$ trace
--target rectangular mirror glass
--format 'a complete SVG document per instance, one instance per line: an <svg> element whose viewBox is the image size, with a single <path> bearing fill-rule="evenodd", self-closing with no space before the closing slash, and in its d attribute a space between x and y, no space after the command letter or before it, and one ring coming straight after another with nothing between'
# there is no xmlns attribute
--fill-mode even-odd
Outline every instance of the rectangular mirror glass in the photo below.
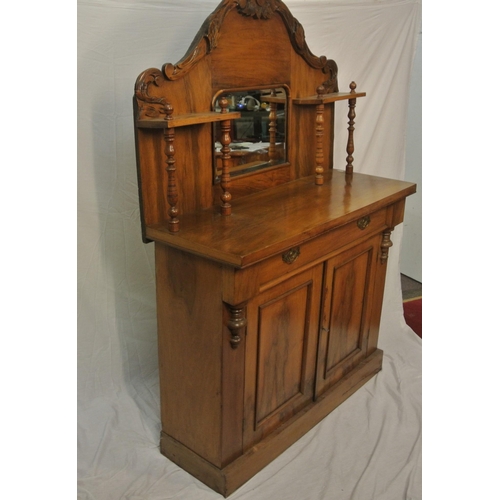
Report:
<svg viewBox="0 0 500 500"><path fill-rule="evenodd" d="M229 146L231 150L230 173L232 177L286 163L287 159L286 148L286 130L287 94L284 87L262 89L225 90L218 92L214 99L214 110L220 112L219 98L225 96L229 103L229 111L241 111L241 118L231 121L231 142ZM221 136L220 123L215 123L214 128L214 175L215 181L219 180L222 169Z"/></svg>

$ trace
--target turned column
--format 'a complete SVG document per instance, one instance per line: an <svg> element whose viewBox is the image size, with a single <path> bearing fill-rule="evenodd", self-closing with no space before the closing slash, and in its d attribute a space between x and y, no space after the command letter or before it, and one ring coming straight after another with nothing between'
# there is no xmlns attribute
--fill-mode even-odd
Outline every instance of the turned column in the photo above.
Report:
<svg viewBox="0 0 500 500"><path fill-rule="evenodd" d="M348 100L349 111L348 114L349 121L348 122L348 139L346 151L349 154L346 158L347 163L346 168L346 174L353 174L353 163L354 141L354 119L356 116L355 111L356 101L356 97ZM355 93L356 86L356 82L351 82L350 87L351 93Z"/></svg>
<svg viewBox="0 0 500 500"><path fill-rule="evenodd" d="M231 336L229 341L232 348L236 349L240 343L242 339L242 335L244 335L247 324L247 320L245 316L245 309L244 305L234 306L227 304L226 306L228 310L229 314L229 318L227 322L227 326L230 332Z"/></svg>
<svg viewBox="0 0 500 500"><path fill-rule="evenodd" d="M231 215L231 194L229 193L230 183L230 149L229 145L231 141L230 132L231 124L231 120L223 120L221 123L221 136L220 141L222 145L221 151L222 157L222 163L221 186L223 192L220 197L221 201L221 215ZM225 114L228 113L228 99L224 96L218 101L221 108L221 114Z"/></svg>
<svg viewBox="0 0 500 500"><path fill-rule="evenodd" d="M169 128L167 123L173 119L173 107L169 102L165 106L167 125L164 132L166 161L167 166L166 169L168 178L167 191L167 201L170 206L168 213L170 219L168 222L168 230L171 232L178 232L179 228L178 210L177 206L178 200L178 194L176 181L175 154L174 144L175 136L175 130L173 127Z"/></svg>
<svg viewBox="0 0 500 500"><path fill-rule="evenodd" d="M269 122L269 139L270 143L269 148L269 152L268 150L270 160L275 160L277 155L276 154L276 143L277 121L277 103L271 99L270 105ZM271 97L275 97L275 92L273 89Z"/></svg>
<svg viewBox="0 0 500 500"><path fill-rule="evenodd" d="M380 260L382 264L386 264L388 260L389 249L393 246L393 244L390 238L392 232L394 228L387 228L383 233L381 247Z"/></svg>
<svg viewBox="0 0 500 500"><path fill-rule="evenodd" d="M316 163L315 174L316 172L315 181L315 185L323 185L324 181L323 174L324 170L323 166L324 162L323 146L324 126L324 111L325 107L322 100L316 107L316 153L315 157ZM317 89L318 100L326 93L326 88L321 84Z"/></svg>

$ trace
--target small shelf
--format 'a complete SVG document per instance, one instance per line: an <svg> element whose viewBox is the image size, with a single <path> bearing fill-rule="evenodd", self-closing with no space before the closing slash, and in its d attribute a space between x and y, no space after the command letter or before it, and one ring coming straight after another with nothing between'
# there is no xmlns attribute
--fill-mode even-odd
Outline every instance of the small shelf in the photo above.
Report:
<svg viewBox="0 0 500 500"><path fill-rule="evenodd" d="M312 105L325 104L343 100L353 99L366 96L366 92L347 92L343 93L334 93L324 94L321 96L315 95L306 97L296 98L292 100L293 104L302 105Z"/></svg>
<svg viewBox="0 0 500 500"><path fill-rule="evenodd" d="M224 114L217 112L206 112L204 113L194 113L175 115L171 120L167 120L163 117L143 119L137 120L137 127L142 128L156 129L159 128L173 128L201 124L237 119L241 117L241 112L229 112Z"/></svg>
<svg viewBox="0 0 500 500"><path fill-rule="evenodd" d="M275 103L279 104L282 103L286 103L286 99L285 97L271 96L265 96L261 99L265 102L271 103Z"/></svg>

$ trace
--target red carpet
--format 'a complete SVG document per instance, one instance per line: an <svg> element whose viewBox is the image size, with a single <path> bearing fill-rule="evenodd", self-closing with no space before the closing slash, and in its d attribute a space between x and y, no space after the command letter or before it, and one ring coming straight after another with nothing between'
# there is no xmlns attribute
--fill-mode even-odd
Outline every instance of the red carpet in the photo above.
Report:
<svg viewBox="0 0 500 500"><path fill-rule="evenodd" d="M403 302L404 315L407 325L422 339L422 297L418 298L412 299Z"/></svg>

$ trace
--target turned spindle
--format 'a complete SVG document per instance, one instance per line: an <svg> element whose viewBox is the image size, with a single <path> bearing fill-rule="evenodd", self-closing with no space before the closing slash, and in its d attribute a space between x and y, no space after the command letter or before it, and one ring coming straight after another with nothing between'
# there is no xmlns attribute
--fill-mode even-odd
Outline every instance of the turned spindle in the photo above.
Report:
<svg viewBox="0 0 500 500"><path fill-rule="evenodd" d="M178 194L176 181L175 154L174 144L175 136L175 129L167 126L164 131L166 161L167 166L166 168L168 181L167 188L167 201L170 206L168 213L170 219L168 222L168 228L170 232L177 232L179 228L178 210L177 206L178 200ZM168 102L165 106L166 120L169 121L173 119L173 106Z"/></svg>
<svg viewBox="0 0 500 500"><path fill-rule="evenodd" d="M325 107L322 100L320 104L316 105L316 153L315 157L316 163L315 174L316 172L315 181L315 185L323 185L324 180L323 175L324 170L323 166L324 160L323 147L324 125L324 111ZM321 84L317 89L318 100L326 93L326 88Z"/></svg>
<svg viewBox="0 0 500 500"><path fill-rule="evenodd" d="M269 122L269 135L270 139L269 152L269 156L270 160L275 160L277 156L276 153L276 143L277 121L277 103L271 99L270 105ZM271 97L275 97L277 95L273 89Z"/></svg>
<svg viewBox="0 0 500 500"><path fill-rule="evenodd" d="M222 155L222 163L221 186L223 192L220 197L221 201L221 215L231 215L231 194L229 193L230 183L230 149L229 145L231 141L230 132L231 124L231 120L223 120L221 123L221 136L220 141L222 145L221 151ZM221 109L221 114L225 114L228 113L228 100L224 95L219 102Z"/></svg>
<svg viewBox="0 0 500 500"><path fill-rule="evenodd" d="M381 246L380 260L382 264L386 264L388 260L389 249L393 246L393 244L390 238L392 232L394 228L389 228L383 232L383 236Z"/></svg>
<svg viewBox="0 0 500 500"><path fill-rule="evenodd" d="M237 306L227 305L229 313L229 318L227 322L227 326L230 332L231 336L229 341L232 348L235 349L238 347L242 339L242 337L245 333L245 329L247 325L247 320L245 316L245 310L243 306Z"/></svg>
<svg viewBox="0 0 500 500"><path fill-rule="evenodd" d="M348 122L348 139L346 151L348 155L346 158L347 163L346 166L346 174L353 174L353 163L354 141L354 118L356 117L355 110L356 102L356 98L348 99L348 104L349 108L348 117L349 121ZM355 93L356 86L356 82L351 82L350 87L351 93Z"/></svg>

